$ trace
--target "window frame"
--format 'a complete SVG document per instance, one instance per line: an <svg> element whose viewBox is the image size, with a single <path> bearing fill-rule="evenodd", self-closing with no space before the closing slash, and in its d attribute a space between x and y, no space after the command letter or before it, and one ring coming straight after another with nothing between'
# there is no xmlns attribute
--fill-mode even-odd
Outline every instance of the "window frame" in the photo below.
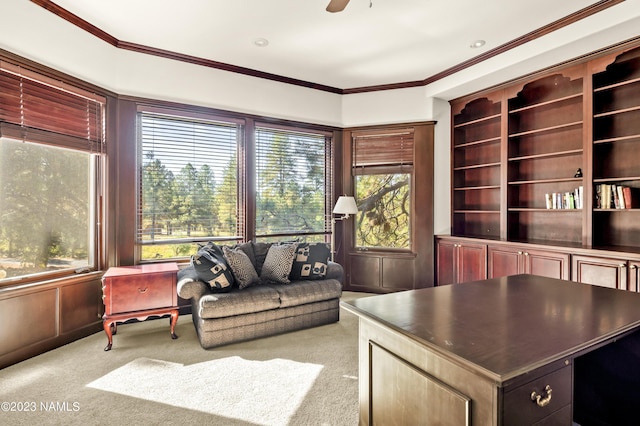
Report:
<svg viewBox="0 0 640 426"><path fill-rule="evenodd" d="M105 190L106 124L107 98L81 87L81 82L59 75L52 77L47 70L41 70L19 60L8 61L5 57L0 57L0 138L31 143L36 145L60 148L89 154L89 170L88 195L89 209L87 223L88 239L87 256L88 266L79 268L71 266L60 270L39 272L1 279L0 288L17 284L41 282L70 276L79 273L101 270L103 266L104 247L103 220L105 216L103 197Z"/></svg>

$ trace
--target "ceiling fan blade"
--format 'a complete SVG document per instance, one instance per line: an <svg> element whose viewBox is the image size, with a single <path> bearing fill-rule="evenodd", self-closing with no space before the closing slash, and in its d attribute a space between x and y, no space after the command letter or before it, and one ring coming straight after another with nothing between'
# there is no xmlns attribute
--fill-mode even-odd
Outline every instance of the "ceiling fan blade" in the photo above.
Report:
<svg viewBox="0 0 640 426"><path fill-rule="evenodd" d="M329 12L333 13L343 11L349 2L349 0L331 0L326 9Z"/></svg>

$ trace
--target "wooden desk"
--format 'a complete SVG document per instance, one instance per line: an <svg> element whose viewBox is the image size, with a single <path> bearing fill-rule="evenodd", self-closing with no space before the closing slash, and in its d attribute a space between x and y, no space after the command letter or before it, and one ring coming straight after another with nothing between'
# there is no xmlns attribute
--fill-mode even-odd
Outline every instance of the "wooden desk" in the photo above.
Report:
<svg viewBox="0 0 640 426"><path fill-rule="evenodd" d="M112 347L112 336L117 332L117 323L133 319L144 320L152 316L171 314L170 332L173 339L177 339L175 328L179 313L177 297L176 282L178 267L175 262L158 264L150 264L109 268L103 277L103 300L105 307L105 313L103 317L103 327L108 339L108 344L104 350L109 351Z"/></svg>
<svg viewBox="0 0 640 426"><path fill-rule="evenodd" d="M636 394L640 384L640 312L640 294L607 288L529 275L518 275L487 280L362 298L351 302L342 302L342 306L360 317L359 349L360 353L360 424L524 425L537 423L570 425L575 421L594 424L596 419L613 422L638 420Z"/></svg>

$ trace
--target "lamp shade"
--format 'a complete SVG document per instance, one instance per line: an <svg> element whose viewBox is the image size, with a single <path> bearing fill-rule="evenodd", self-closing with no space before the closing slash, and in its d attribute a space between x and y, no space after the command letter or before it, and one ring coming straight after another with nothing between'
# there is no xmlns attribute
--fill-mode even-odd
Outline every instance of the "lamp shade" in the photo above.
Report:
<svg viewBox="0 0 640 426"><path fill-rule="evenodd" d="M335 214L340 214L349 215L358 213L358 208L355 201L354 197L350 196L340 196L336 202L333 212Z"/></svg>

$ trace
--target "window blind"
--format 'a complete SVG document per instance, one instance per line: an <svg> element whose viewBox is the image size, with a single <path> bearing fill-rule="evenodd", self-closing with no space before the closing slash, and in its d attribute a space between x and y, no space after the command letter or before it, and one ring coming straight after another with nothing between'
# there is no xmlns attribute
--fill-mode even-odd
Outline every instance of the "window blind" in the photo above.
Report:
<svg viewBox="0 0 640 426"><path fill-rule="evenodd" d="M352 139L353 167L392 166L409 166L413 164L414 137L412 129L389 132L355 133Z"/></svg>
<svg viewBox="0 0 640 426"><path fill-rule="evenodd" d="M104 112L105 98L90 93L83 90L7 63L0 60L0 135L42 143L96 152L102 152L104 141Z"/></svg>
<svg viewBox="0 0 640 426"><path fill-rule="evenodd" d="M240 124L231 122L211 121L144 112L139 112L139 136L140 188L138 240L144 243L170 243L219 239L240 239L244 232L238 191L242 186L239 177L238 153Z"/></svg>
<svg viewBox="0 0 640 426"><path fill-rule="evenodd" d="M296 129L277 128L257 125L255 133L256 157L256 233L257 237L274 236L300 236L326 233L330 227L331 173L331 139L328 133L311 133Z"/></svg>

